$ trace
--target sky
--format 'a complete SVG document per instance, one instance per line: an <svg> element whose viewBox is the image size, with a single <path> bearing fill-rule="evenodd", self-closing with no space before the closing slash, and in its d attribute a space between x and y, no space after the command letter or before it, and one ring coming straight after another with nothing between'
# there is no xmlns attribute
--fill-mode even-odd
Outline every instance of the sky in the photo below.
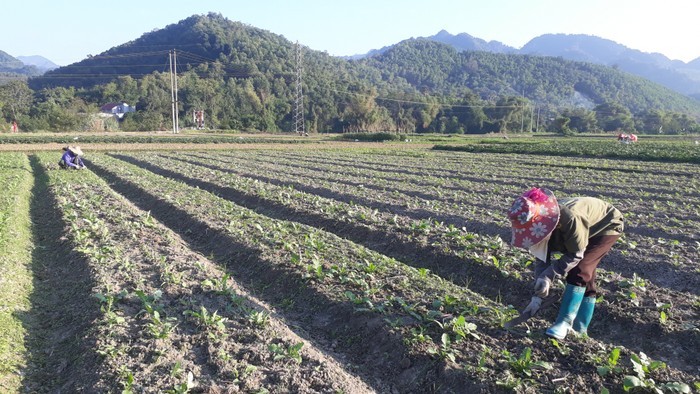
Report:
<svg viewBox="0 0 700 394"><path fill-rule="evenodd" d="M550 33L585 34L601 37L644 52L658 52L670 58L687 62L700 57L700 23L697 18L695 0L349 0L143 0L139 1L51 0L17 0L4 2L1 22L0 49L13 56L41 55L59 65L68 65L140 37L144 33L164 27L196 14L220 13L226 18L270 31L309 48L338 56L361 54L413 37L431 36L444 29L453 34L465 33L488 41L495 40L518 49L537 36Z"/></svg>

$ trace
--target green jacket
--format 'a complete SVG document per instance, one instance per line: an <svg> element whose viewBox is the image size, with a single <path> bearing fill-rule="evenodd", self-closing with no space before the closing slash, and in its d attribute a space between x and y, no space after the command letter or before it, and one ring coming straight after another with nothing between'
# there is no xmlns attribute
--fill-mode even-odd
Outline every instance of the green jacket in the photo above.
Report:
<svg viewBox="0 0 700 394"><path fill-rule="evenodd" d="M573 197L558 200L560 211L560 219L548 242L548 252L550 256L553 251L562 252L563 256L558 260L551 261L549 257L547 262L535 261L535 277L546 276L553 280L557 276L564 276L581 261L590 239L597 236L614 235L621 235L624 229L623 214L612 205L602 200L591 197Z"/></svg>
<svg viewBox="0 0 700 394"><path fill-rule="evenodd" d="M588 244L588 240L596 236L613 235L621 235L624 229L622 213L609 203L593 197L576 197L559 199L560 218L556 228L551 235L548 245L550 250L565 253L571 253L584 252Z"/></svg>

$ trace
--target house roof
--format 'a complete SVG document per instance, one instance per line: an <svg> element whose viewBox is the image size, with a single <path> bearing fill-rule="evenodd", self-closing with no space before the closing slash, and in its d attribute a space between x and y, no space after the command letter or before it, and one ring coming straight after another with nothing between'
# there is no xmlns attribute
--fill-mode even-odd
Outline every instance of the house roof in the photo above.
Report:
<svg viewBox="0 0 700 394"><path fill-rule="evenodd" d="M104 105L99 109L102 111L110 111L116 107L120 105L123 105L128 107L128 104L123 102L112 102Z"/></svg>

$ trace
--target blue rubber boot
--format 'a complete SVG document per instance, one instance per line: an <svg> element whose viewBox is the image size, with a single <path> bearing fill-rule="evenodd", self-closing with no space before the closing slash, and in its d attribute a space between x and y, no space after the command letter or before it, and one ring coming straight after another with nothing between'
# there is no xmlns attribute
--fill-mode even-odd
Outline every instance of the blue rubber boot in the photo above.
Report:
<svg viewBox="0 0 700 394"><path fill-rule="evenodd" d="M596 297L584 297L572 326L573 330L579 334L587 334L587 329L592 319L593 314L595 307L596 301Z"/></svg>
<svg viewBox="0 0 700 394"><path fill-rule="evenodd" d="M581 303L584 297L585 287L570 285L572 284L567 284L563 297L558 316L555 324L546 330L546 335L561 340L565 338L578 312Z"/></svg>

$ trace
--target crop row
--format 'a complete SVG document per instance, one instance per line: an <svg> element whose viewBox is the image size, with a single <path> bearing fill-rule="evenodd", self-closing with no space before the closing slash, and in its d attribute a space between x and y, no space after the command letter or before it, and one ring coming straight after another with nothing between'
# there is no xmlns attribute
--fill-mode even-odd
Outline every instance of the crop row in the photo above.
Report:
<svg viewBox="0 0 700 394"><path fill-rule="evenodd" d="M120 135L121 134L81 135L76 138L72 135L68 136L54 135L10 134L0 134L0 144L17 144L74 143L76 139L82 144L89 143L111 144L116 143L127 143L150 144L168 143L191 144L208 144L231 143L235 144L264 143L279 143L288 144L307 143L307 140L297 138L273 137L257 137L220 134L222 135L136 135L132 134Z"/></svg>
<svg viewBox="0 0 700 394"><path fill-rule="evenodd" d="M27 157L21 154L2 154L0 158L0 182L3 186L3 191L0 195L0 391L9 392L17 390L21 383L21 370L26 366L25 329L23 322L30 308L29 296L32 290L32 284L29 227L29 206L32 178Z"/></svg>
<svg viewBox="0 0 700 394"><path fill-rule="evenodd" d="M282 161L272 153L269 160L260 155L237 153L235 157L222 157L218 155L209 155L189 160L185 165L195 162L209 162L222 167L246 171L261 180L285 185L334 198L340 198L378 209L402 214L417 219L436 220L459 227L466 226L469 231L507 236L508 226L504 213L513 196L534 184L551 187L561 196L580 194L598 196L613 202L626 214L630 236L641 237L633 242L654 247L659 237L672 241L675 255L666 264L677 267L679 262L687 263L690 274L699 268L694 263L698 250L694 235L700 232L699 196L678 191L685 187L694 187L699 180L675 177L675 184L666 189L653 185L658 178L651 176L644 177L653 186L640 186L636 177L613 177L609 173L607 182L597 187L590 184L590 178L600 175L593 169L584 172L581 168L571 171L543 172L532 166L508 168L497 159L489 160L483 157L481 164L471 163L463 169L455 167L449 171L457 171L452 176L439 178L442 186L424 186L435 176L427 175L422 178L405 174L411 171L410 163L406 162L398 169L378 180L375 172L367 170L360 176L353 175L353 164L342 167L316 164L314 169L299 160ZM658 258L652 266L640 271L648 272L651 280Z"/></svg>
<svg viewBox="0 0 700 394"><path fill-rule="evenodd" d="M176 157L167 158L162 154L140 154L119 157L155 172L171 177L253 208L262 213L323 228L420 269L429 269L437 275L458 284L469 283L470 288L492 299L503 298L506 302L515 304L528 297L528 281L524 279L526 267L532 260L515 249L506 247L499 236L488 237L439 222L412 219L398 214L389 213L352 203L322 197L288 187L261 181L254 173L247 172L239 165L218 167L211 164L216 156L186 166ZM623 290L637 275L633 272L622 270L624 275L603 273L601 287L618 296L603 302L599 313L603 320L611 319L618 322L617 332L633 330L638 320L651 320L656 331L663 331L668 334L653 344L654 348L665 348L661 354L697 335L690 332L690 337L684 337L683 333L693 328L684 323L693 316L697 301L671 289L661 288L640 278L637 283L654 295L641 301L628 299L629 290ZM603 338L649 351L653 348L643 342L631 342L624 337L617 338L603 332ZM668 317L660 323L658 305L665 305L674 300L673 313L663 312ZM263 171L269 174L276 171Z"/></svg>
<svg viewBox="0 0 700 394"><path fill-rule="evenodd" d="M558 139L522 142L518 141L498 143L469 144L461 145L436 145L434 149L478 153L505 153L538 154L550 156L559 156L572 157L576 156L591 157L603 157L636 160L661 161L695 163L700 163L700 147L695 140L653 141L645 141L633 144L620 144L612 137L607 141L594 141L587 139Z"/></svg>
<svg viewBox="0 0 700 394"><path fill-rule="evenodd" d="M527 336L513 335L504 344L502 323L514 314L512 308L489 300L423 268L415 268L367 248L315 228L261 215L215 196L220 190L211 192L160 177L149 171L97 154L91 160L91 167L133 200L146 200L141 209L153 209L154 216L205 245L230 270L233 277L257 283L256 289L273 304L283 306L288 316L306 316L309 310L332 310L339 314L298 321L320 343L335 343L320 323L345 321L352 315L354 335L362 335L357 326L366 330L368 318L377 329L377 319L383 319L381 327L388 339L397 334L404 338L400 351L376 361L376 348L353 341L349 344L335 344L334 350L342 353L355 364L367 366L362 371L378 380L376 364L399 372L407 367L413 373L423 371L411 383L420 386L433 382L426 374L426 355L435 355L445 363L433 364L432 373L440 365L439 379L446 377L471 384L483 373L497 375L492 381L516 386L526 381L545 388L554 375L549 370L515 374L506 355L522 355L534 351L534 355L552 360L558 374L579 361L570 358L568 351L537 344L530 349L528 336L539 335L528 331ZM605 345L591 341L571 344L579 354L587 354L591 372ZM295 190L279 188L274 194L297 196ZM391 373L384 377L388 384L401 385ZM217 242L199 238L202 231L214 237ZM349 333L336 327L331 331L336 335ZM208 168L214 177L223 177L214 169ZM167 219L175 209L179 219ZM496 351L497 355L484 350L484 346ZM348 303L354 312L346 310ZM283 280L284 286L274 285ZM596 374L587 377L596 380Z"/></svg>
<svg viewBox="0 0 700 394"><path fill-rule="evenodd" d="M98 305L99 312L84 334L83 344L91 344L68 368L79 376L63 383L72 390L78 391L185 392L195 388L206 391L232 389L255 392L271 387L291 392L317 391L321 392L367 390L364 384L327 359L310 344L293 333L262 303L252 297L215 264L188 248L179 237L161 225L147 212L139 210L111 190L106 184L91 172L48 171L51 192L61 213L77 258L84 258L93 281L92 300L82 300L88 305ZM40 160L45 165L52 161L52 155L41 155Z"/></svg>

